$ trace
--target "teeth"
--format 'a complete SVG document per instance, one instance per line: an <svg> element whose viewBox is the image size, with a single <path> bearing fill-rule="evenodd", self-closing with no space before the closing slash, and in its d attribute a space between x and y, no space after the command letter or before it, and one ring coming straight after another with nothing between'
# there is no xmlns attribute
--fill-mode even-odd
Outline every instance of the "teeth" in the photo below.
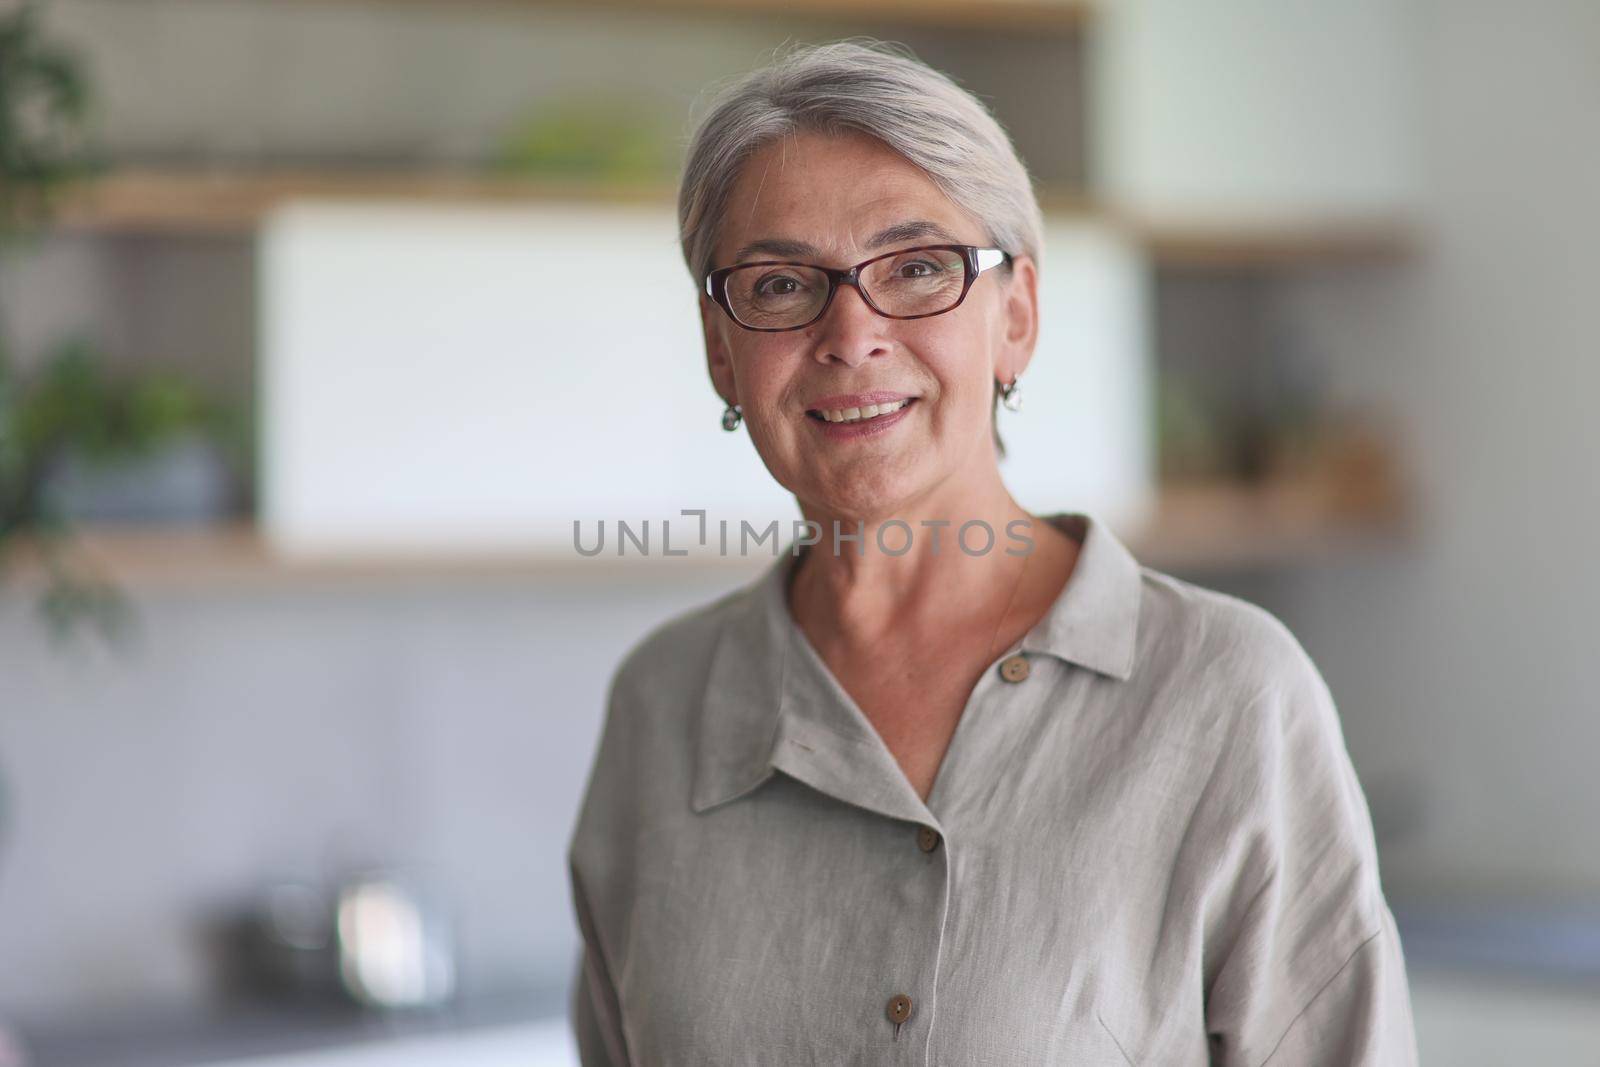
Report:
<svg viewBox="0 0 1600 1067"><path fill-rule="evenodd" d="M822 413L827 421L834 422L861 421L893 413L906 405L907 400L900 400L888 403L866 405L866 407L828 410Z"/></svg>

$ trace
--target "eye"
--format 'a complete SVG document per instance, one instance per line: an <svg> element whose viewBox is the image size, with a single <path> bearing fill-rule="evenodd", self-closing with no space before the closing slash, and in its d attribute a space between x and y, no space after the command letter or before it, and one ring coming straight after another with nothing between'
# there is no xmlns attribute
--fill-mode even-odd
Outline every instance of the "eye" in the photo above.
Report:
<svg viewBox="0 0 1600 1067"><path fill-rule="evenodd" d="M924 254L911 258L895 261L892 270L892 276L899 280L911 280L926 279L946 275L960 268L960 262L943 262L938 257Z"/></svg>
<svg viewBox="0 0 1600 1067"><path fill-rule="evenodd" d="M809 272L792 268L784 268L773 270L760 276L749 289L750 296L765 298L792 296L812 291L816 284L809 276Z"/></svg>
<svg viewBox="0 0 1600 1067"><path fill-rule="evenodd" d="M784 275L769 275L758 282L755 288L756 292L762 295L787 295L793 293L799 288L799 284L794 278Z"/></svg>

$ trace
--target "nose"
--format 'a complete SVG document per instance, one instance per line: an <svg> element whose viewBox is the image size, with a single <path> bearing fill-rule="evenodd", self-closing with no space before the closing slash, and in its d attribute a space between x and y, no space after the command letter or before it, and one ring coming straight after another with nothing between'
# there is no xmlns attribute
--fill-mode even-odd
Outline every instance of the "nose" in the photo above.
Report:
<svg viewBox="0 0 1600 1067"><path fill-rule="evenodd" d="M816 342L815 354L819 362L837 361L855 367L873 356L885 354L890 350L884 330L891 321L872 310L856 285L840 284L835 292L832 303L821 320L813 326Z"/></svg>

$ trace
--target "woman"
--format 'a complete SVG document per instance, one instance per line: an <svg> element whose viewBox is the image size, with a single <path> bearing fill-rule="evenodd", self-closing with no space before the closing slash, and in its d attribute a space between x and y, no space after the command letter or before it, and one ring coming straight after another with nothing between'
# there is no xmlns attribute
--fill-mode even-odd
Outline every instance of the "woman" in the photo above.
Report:
<svg viewBox="0 0 1600 1067"><path fill-rule="evenodd" d="M659 626L628 653L612 680L605 726L568 856L584 952L571 1011L584 1064L1047 1064L1404 1065L1416 1061L1401 947L1380 887L1370 819L1326 685L1296 639L1266 610L1140 566L1106 526L1082 511L1032 517L1005 490L992 428L997 396L1013 397L1035 346L1041 221L1026 171L991 114L952 82L896 49L850 42L794 51L724 90L690 144L679 200L683 250L697 284L711 381L725 404L724 427L746 427L761 458L822 537L796 539L758 581Z"/></svg>

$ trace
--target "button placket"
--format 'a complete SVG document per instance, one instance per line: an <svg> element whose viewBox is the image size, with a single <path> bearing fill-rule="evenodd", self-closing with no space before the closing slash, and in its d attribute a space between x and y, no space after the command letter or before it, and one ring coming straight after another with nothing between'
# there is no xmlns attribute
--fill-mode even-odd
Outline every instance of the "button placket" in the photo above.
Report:
<svg viewBox="0 0 1600 1067"><path fill-rule="evenodd" d="M893 1026L892 1040L898 1042L901 1038L901 1030L914 1014L915 1002L907 992L895 992L885 1003L885 1015ZM919 849L933 861L944 835L935 827L925 824L918 824L916 828L916 838ZM942 871L944 885L935 935L936 941L942 941L945 935L944 924L948 916L948 866L941 862L933 862L930 866L930 871ZM938 947L934 945L933 960L938 958Z"/></svg>

